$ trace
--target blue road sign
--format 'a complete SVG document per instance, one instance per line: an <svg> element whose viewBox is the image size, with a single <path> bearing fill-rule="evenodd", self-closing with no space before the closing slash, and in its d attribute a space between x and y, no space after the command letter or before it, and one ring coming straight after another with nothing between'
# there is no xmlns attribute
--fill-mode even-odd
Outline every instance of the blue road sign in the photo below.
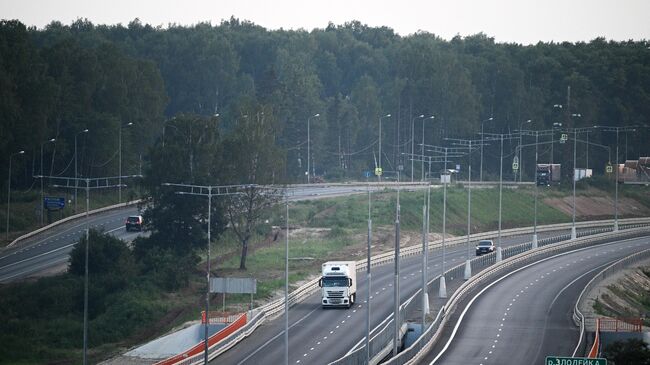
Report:
<svg viewBox="0 0 650 365"><path fill-rule="evenodd" d="M44 201L43 203L45 208L49 210L53 210L62 209L65 207L65 198L63 197L44 197Z"/></svg>
<svg viewBox="0 0 650 365"><path fill-rule="evenodd" d="M364 171L364 175L366 178L370 178L372 175L372 171Z"/></svg>

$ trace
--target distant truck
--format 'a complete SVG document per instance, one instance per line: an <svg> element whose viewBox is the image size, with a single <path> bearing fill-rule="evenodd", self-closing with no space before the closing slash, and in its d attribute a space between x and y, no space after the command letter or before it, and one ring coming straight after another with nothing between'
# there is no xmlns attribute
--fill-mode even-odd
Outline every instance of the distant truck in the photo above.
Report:
<svg viewBox="0 0 650 365"><path fill-rule="evenodd" d="M549 186L552 184L559 184L561 176L561 164L537 164L536 175L536 182L538 186Z"/></svg>
<svg viewBox="0 0 650 365"><path fill-rule="evenodd" d="M319 287L321 287L322 297L322 308L331 307L344 306L349 308L356 302L356 291L357 287L356 278L356 262L352 261L330 261L322 264L322 277L319 281Z"/></svg>

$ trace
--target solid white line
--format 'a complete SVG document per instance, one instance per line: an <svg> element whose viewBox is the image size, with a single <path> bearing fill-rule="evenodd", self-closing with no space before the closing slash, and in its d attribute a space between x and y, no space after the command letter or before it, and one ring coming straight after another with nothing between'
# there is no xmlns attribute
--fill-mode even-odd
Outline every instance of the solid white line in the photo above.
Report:
<svg viewBox="0 0 650 365"><path fill-rule="evenodd" d="M30 257L13 263L8 264L4 266L0 267L0 269L4 269L25 262L50 254L75 245L76 243L77 242L63 246L60 247L53 250L42 253L35 256Z"/></svg>
<svg viewBox="0 0 650 365"><path fill-rule="evenodd" d="M440 359L450 346L466 314L469 310L476 299L493 286L512 275L533 266L558 257L594 248L596 246L590 246L562 253L531 263L509 273L505 274L505 275L489 284L473 297L462 312L452 332L448 341L443 348L429 364L429 365L433 365ZM604 245L613 245L630 240L639 239L637 238L632 238L630 239L601 244Z"/></svg>
<svg viewBox="0 0 650 365"><path fill-rule="evenodd" d="M282 331L272 338L270 339L257 349L248 356L237 364L241 364L245 362L260 351L269 344L276 339L284 334L284 328ZM289 328L292 328L298 324L309 316L317 310L319 309L317 308L316 308L301 318L290 326ZM324 337L325 340L328 337Z"/></svg>
<svg viewBox="0 0 650 365"><path fill-rule="evenodd" d="M50 266L54 266L52 265L55 264L68 260L68 257L63 257L53 262L49 261L45 263L42 265L35 267L31 267L27 269L13 275L1 278L0 277L0 282L2 282L13 278L30 272L34 273L39 271L39 269Z"/></svg>

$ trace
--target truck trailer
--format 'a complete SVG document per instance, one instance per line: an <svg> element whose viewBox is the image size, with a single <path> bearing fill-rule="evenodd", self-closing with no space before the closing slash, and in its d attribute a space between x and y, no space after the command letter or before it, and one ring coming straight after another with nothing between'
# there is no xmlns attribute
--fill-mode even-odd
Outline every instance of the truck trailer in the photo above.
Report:
<svg viewBox="0 0 650 365"><path fill-rule="evenodd" d="M356 302L356 290L357 286L356 279L356 262L352 261L330 261L322 264L322 276L318 283L321 288L322 298L322 308L343 306L349 308Z"/></svg>
<svg viewBox="0 0 650 365"><path fill-rule="evenodd" d="M552 184L559 184L561 176L561 164L537 164L536 171L536 184L539 186L546 185L544 186L549 186Z"/></svg>

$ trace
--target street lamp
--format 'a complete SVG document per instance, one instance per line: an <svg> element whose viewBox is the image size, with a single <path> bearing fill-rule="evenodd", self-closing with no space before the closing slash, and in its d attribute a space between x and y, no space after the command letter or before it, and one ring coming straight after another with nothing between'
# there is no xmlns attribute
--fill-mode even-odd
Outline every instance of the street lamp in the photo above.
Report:
<svg viewBox="0 0 650 365"><path fill-rule="evenodd" d="M237 195L242 194L240 189L255 188L253 185L233 185L225 186L203 185L180 184L172 183L163 183L162 186L168 186L185 189L174 193L181 195L188 195L203 196L208 198L208 217L207 240L207 257L206 268L207 288L206 292L204 334L204 363L208 365L209 349L209 313L210 291L210 271L211 249L210 245L211 239L211 205L212 197L227 195Z"/></svg>
<svg viewBox="0 0 650 365"><path fill-rule="evenodd" d="M74 139L74 146L75 152L74 151L75 166L75 170L74 177L76 178L78 177L77 168L77 159L78 161L77 152L77 136L83 133L88 133L89 129L85 129L75 134ZM78 182L79 181L75 180L75 189L74 194L75 206L74 211L76 214L77 210L77 196Z"/></svg>
<svg viewBox="0 0 650 365"><path fill-rule="evenodd" d="M308 128L307 149L307 182L309 185L310 181L310 120L313 118L319 117L321 115L318 113L314 115L309 117L308 118Z"/></svg>
<svg viewBox="0 0 650 365"><path fill-rule="evenodd" d="M480 168L480 180L482 183L483 163L483 144L484 146L483 139L483 124L488 121L493 121L494 118L492 117L488 118L488 119L481 121L481 149Z"/></svg>
<svg viewBox="0 0 650 365"><path fill-rule="evenodd" d="M383 173L382 164L382 119L391 117L391 114L387 114L384 116L379 118L379 157L378 166L380 170L380 172L378 175L378 181L382 182L381 181L381 174Z"/></svg>
<svg viewBox="0 0 650 365"><path fill-rule="evenodd" d="M9 237L9 228L10 220L9 222L10 212L10 208L11 182L12 160L13 156L24 154L25 152L26 151L22 150L21 151L11 154L9 158L9 165L8 186L7 216L6 231L6 238L8 241Z"/></svg>
<svg viewBox="0 0 650 365"><path fill-rule="evenodd" d="M425 135L425 124L423 119L422 124L422 156L424 156ZM421 163L422 177L422 181L424 181L424 158L423 158ZM431 120L435 119L435 116L431 116L426 119L431 119Z"/></svg>
<svg viewBox="0 0 650 365"><path fill-rule="evenodd" d="M519 124L519 130L518 128L519 134L519 168L518 172L519 176L519 182L522 182L523 168L522 149L523 151L522 144L522 132L521 134L523 124L527 124L533 122L531 121L533 120L529 119L525 121L524 121Z"/></svg>
<svg viewBox="0 0 650 365"><path fill-rule="evenodd" d="M122 171L122 128L125 127L131 126L134 124L131 122L124 124L125 125L120 124L119 135L119 171L118 175L119 179L118 186L119 184L118 197L118 202L121 203L122 201L121 196L122 198L121 191L122 185L121 181Z"/></svg>
<svg viewBox="0 0 650 365"><path fill-rule="evenodd" d="M503 164L503 143L504 139L512 140L519 137L512 134L488 134L488 141L500 141L500 168L499 191L499 210L498 235L496 255L496 263L502 261L501 233L502 221L502 198Z"/></svg>
<svg viewBox="0 0 650 365"><path fill-rule="evenodd" d="M424 118L424 113L420 115L412 118L411 121L411 157L414 155L414 123L415 119L420 118ZM411 160L411 182L414 182L414 160L412 157Z"/></svg>
<svg viewBox="0 0 650 365"><path fill-rule="evenodd" d="M54 138L52 138L47 141L41 143L40 148L40 163L41 187L41 191L40 212L41 212L40 217L40 222L42 226L44 223L44 202L43 181L43 148L46 143L53 143L57 140Z"/></svg>
<svg viewBox="0 0 650 365"><path fill-rule="evenodd" d="M615 182L615 210L614 231L618 231L618 186L619 164L619 132L622 131L624 132L636 130L636 126L612 127L610 126L595 126L595 128L598 128L605 132L616 132L616 154L615 167L616 171Z"/></svg>

